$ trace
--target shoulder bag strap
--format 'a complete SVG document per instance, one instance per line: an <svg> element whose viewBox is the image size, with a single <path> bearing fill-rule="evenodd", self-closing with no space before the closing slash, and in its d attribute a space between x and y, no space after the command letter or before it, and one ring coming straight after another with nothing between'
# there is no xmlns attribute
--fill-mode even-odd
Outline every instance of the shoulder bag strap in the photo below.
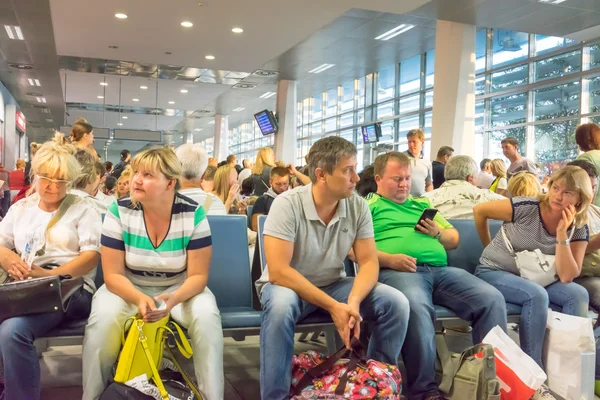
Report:
<svg viewBox="0 0 600 400"><path fill-rule="evenodd" d="M208 193L206 193L206 196L205 201L203 205L203 208L207 214L212 204L212 196Z"/></svg>
<svg viewBox="0 0 600 400"><path fill-rule="evenodd" d="M53 228L60 220L64 215L68 209L73 203L76 200L77 196L72 194L68 194L61 203L57 211L48 223L45 233L47 238L49 230Z"/></svg>
<svg viewBox="0 0 600 400"><path fill-rule="evenodd" d="M505 244L508 250L513 256L515 255L515 251L513 247L508 239L505 231L504 224L502 224L501 229L501 233Z"/></svg>
<svg viewBox="0 0 600 400"><path fill-rule="evenodd" d="M439 389L443 392L447 394L451 391L453 385L453 381L457 371L455 366L451 358L451 354L448 348L443 334L436 334L435 339L437 354L439 358L441 366L442 372L442 379L439 385Z"/></svg>
<svg viewBox="0 0 600 400"><path fill-rule="evenodd" d="M195 397L199 400L204 400L198 389L192 381L186 372L181 366L177 360L172 350L169 346L166 346L168 351L170 354L171 360L175 365L177 369L181 374L190 390L194 393Z"/></svg>
<svg viewBox="0 0 600 400"><path fill-rule="evenodd" d="M155 384L158 388L160 392L163 399L165 400L169 400L169 396L167 392L161 379L154 360L151 354L148 346L147 339L143 334L140 334L140 338L139 341L143 349L147 359L149 365L153 374L153 380Z"/></svg>

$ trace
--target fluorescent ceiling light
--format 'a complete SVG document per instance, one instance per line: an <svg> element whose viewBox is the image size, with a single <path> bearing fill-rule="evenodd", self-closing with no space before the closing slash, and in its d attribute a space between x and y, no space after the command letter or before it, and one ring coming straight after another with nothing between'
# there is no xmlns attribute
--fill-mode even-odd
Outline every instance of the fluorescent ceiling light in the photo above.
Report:
<svg viewBox="0 0 600 400"><path fill-rule="evenodd" d="M258 97L262 99L267 99L274 96L277 93L275 92L267 92L262 95Z"/></svg>
<svg viewBox="0 0 600 400"><path fill-rule="evenodd" d="M197 128L193 130L195 131L193 132L199 132L203 130L201 128Z"/></svg>
<svg viewBox="0 0 600 400"><path fill-rule="evenodd" d="M188 28L192 27L193 25L193 23L189 21L183 21L182 23L181 21L181 26Z"/></svg>
<svg viewBox="0 0 600 400"><path fill-rule="evenodd" d="M213 60L216 58L212 55L207 55L206 54L205 59L209 60Z"/></svg>
<svg viewBox="0 0 600 400"><path fill-rule="evenodd" d="M232 110L235 112L240 112L244 110L245 110L245 108L239 107Z"/></svg>
<svg viewBox="0 0 600 400"><path fill-rule="evenodd" d="M209 123L209 124L214 125L215 124L215 120L211 120Z"/></svg>
<svg viewBox="0 0 600 400"><path fill-rule="evenodd" d="M325 63L327 64L323 64L309 71L309 73L316 73L314 74L320 73L335 66L335 64L329 64Z"/></svg>
<svg viewBox="0 0 600 400"><path fill-rule="evenodd" d="M123 123L117 123L118 126L123 126Z"/></svg>
<svg viewBox="0 0 600 400"><path fill-rule="evenodd" d="M37 102L40 103L46 103L46 99L43 97L36 97Z"/></svg>
<svg viewBox="0 0 600 400"><path fill-rule="evenodd" d="M100 85L103 86L108 86L108 83L104 82L101 82Z"/></svg>
<svg viewBox="0 0 600 400"><path fill-rule="evenodd" d="M119 13L115 14L115 17L119 19L126 19L128 16L126 14L122 13Z"/></svg>
<svg viewBox="0 0 600 400"><path fill-rule="evenodd" d="M233 33L243 33L244 31L243 29L238 27L234 27L232 30Z"/></svg>
<svg viewBox="0 0 600 400"><path fill-rule="evenodd" d="M140 89L145 90L149 89L148 88L147 86L140 86Z"/></svg>
<svg viewBox="0 0 600 400"><path fill-rule="evenodd" d="M41 86L41 84L39 80L37 79L28 78L28 83L29 81L30 86Z"/></svg>
<svg viewBox="0 0 600 400"><path fill-rule="evenodd" d="M6 31L9 38L11 39L24 40L24 38L20 27L16 26L4 25Z"/></svg>
<svg viewBox="0 0 600 400"><path fill-rule="evenodd" d="M122 119L128 119L128 117L126 116L122 116Z"/></svg>
<svg viewBox="0 0 600 400"><path fill-rule="evenodd" d="M34 79L29 78L28 81L30 85L31 86L35 86L35 84L33 80Z"/></svg>
<svg viewBox="0 0 600 400"><path fill-rule="evenodd" d="M98 99L104 99L104 96L98 95L100 96L97 96Z"/></svg>
<svg viewBox="0 0 600 400"><path fill-rule="evenodd" d="M551 4L559 4L564 2L567 0L538 0L542 3Z"/></svg>
<svg viewBox="0 0 600 400"><path fill-rule="evenodd" d="M51 118L46 119L47 122L53 122L53 119Z"/></svg>
<svg viewBox="0 0 600 400"><path fill-rule="evenodd" d="M181 89L180 92L184 94L188 93L188 90L186 89Z"/></svg>
<svg viewBox="0 0 600 400"><path fill-rule="evenodd" d="M415 27L415 25L407 24L402 24L376 37L375 40L379 40L386 41L403 33Z"/></svg>
<svg viewBox="0 0 600 400"><path fill-rule="evenodd" d="M41 86L40 81L38 79L34 79L34 81L36 85L37 86Z"/></svg>
<svg viewBox="0 0 600 400"><path fill-rule="evenodd" d="M139 99L137 98L133 98L132 101L135 102L139 102Z"/></svg>
<svg viewBox="0 0 600 400"><path fill-rule="evenodd" d="M167 103L172 105L176 103L173 101L170 101Z"/></svg>

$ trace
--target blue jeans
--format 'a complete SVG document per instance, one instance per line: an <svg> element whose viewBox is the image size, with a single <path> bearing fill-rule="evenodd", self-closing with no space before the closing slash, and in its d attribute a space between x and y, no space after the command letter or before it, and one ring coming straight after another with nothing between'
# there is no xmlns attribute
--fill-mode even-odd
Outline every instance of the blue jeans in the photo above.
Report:
<svg viewBox="0 0 600 400"><path fill-rule="evenodd" d="M460 318L473 323L472 337L475 343L480 343L487 333L497 325L506 330L507 319L505 302L499 291L462 269L451 267L418 266L415 273L384 269L380 271L379 282L386 284L399 290L407 297L410 305L410 314L408 330L402 351L403 360L407 370L407 385L410 398L418 399L438 389L435 379L436 348L435 343L435 311L434 304L446 307L456 313Z"/></svg>
<svg viewBox="0 0 600 400"><path fill-rule="evenodd" d="M265 400L276 400L289 399L291 380L295 325L313 313L324 310L303 300L291 289L271 284L267 284L262 290L261 301L263 308L260 337L260 376L261 398ZM378 283L360 305L360 313L364 321L373 322L373 328L368 348L367 358L397 365L408 323L409 307L406 297L396 290ZM354 282L354 278L343 278L335 283L320 289L339 302L346 302Z"/></svg>
<svg viewBox="0 0 600 400"><path fill-rule="evenodd" d="M503 295L506 302L518 305L522 307L519 325L520 344L523 351L531 357L543 369L542 352L546 330L546 326L549 307L556 311L575 316L587 317L589 298L587 291L581 286L575 283L566 283L556 282L544 288L538 284L506 271L490 269L480 265L474 274L497 288Z"/></svg>
<svg viewBox="0 0 600 400"><path fill-rule="evenodd" d="M82 290L75 293L69 300L67 312L58 311L54 313L37 314L7 319L0 323L0 383L4 384L4 389L0 395L0 400L39 400L41 391L40 382L40 370L39 361L34 343L35 339L47 333L58 326L66 319L79 318L85 315L89 315L92 297L91 293Z"/></svg>

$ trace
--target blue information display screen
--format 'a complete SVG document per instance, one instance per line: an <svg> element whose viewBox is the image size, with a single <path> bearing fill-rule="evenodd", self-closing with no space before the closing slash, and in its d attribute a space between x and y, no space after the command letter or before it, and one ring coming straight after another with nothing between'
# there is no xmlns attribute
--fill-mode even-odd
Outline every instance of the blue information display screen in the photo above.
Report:
<svg viewBox="0 0 600 400"><path fill-rule="evenodd" d="M362 127L362 131L363 141L365 143L375 143L378 141L377 137L377 133L375 125L368 125Z"/></svg>
<svg viewBox="0 0 600 400"><path fill-rule="evenodd" d="M264 111L259 113L255 114L255 118L263 135L270 134L274 133L275 131L275 127L274 127L270 117L268 111Z"/></svg>

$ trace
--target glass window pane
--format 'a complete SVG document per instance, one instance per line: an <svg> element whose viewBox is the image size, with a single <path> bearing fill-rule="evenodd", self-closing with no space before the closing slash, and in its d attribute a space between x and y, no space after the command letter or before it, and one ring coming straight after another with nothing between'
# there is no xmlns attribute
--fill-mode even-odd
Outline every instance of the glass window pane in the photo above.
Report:
<svg viewBox="0 0 600 400"><path fill-rule="evenodd" d="M354 80L347 82L342 85L342 102L341 107L342 111L352 110L354 107L354 93L355 81Z"/></svg>
<svg viewBox="0 0 600 400"><path fill-rule="evenodd" d="M523 65L515 67L496 72L492 74L492 81L491 88L492 92L506 89L515 86L527 84L528 80L528 69L527 65Z"/></svg>
<svg viewBox="0 0 600 400"><path fill-rule="evenodd" d="M400 101L400 112L401 114L417 110L420 108L420 94L410 96L401 98ZM431 95L431 102L433 98L433 93L434 92L430 91L426 93Z"/></svg>
<svg viewBox="0 0 600 400"><path fill-rule="evenodd" d="M427 91L425 94L425 103L424 107L426 108L434 106L433 105L433 91ZM402 111L402 103L401 105L401 113Z"/></svg>
<svg viewBox="0 0 600 400"><path fill-rule="evenodd" d="M481 101L477 101L475 104L475 112L474 127L475 131L483 130L484 126L484 102L482 99Z"/></svg>
<svg viewBox="0 0 600 400"><path fill-rule="evenodd" d="M364 110L359 110L357 113L357 124L362 124L364 121Z"/></svg>
<svg viewBox="0 0 600 400"><path fill-rule="evenodd" d="M302 124L302 102L299 101L297 104L297 126L301 126Z"/></svg>
<svg viewBox="0 0 600 400"><path fill-rule="evenodd" d="M340 127L342 128L346 127L351 126L354 124L354 114L355 113L351 112L349 113L348 113L341 115L340 120Z"/></svg>
<svg viewBox="0 0 600 400"><path fill-rule="evenodd" d="M538 125L534 126L535 148L535 161L543 166L544 174L549 174L559 168L567 162L576 158L578 154L578 147L575 141L575 130L580 121L579 119L571 120Z"/></svg>
<svg viewBox="0 0 600 400"><path fill-rule="evenodd" d="M328 132L333 131L337 129L337 117L333 117L335 118L330 118L326 120L325 121L325 132Z"/></svg>
<svg viewBox="0 0 600 400"><path fill-rule="evenodd" d="M519 142L519 148L520 154L525 154L526 136L526 128L524 125L523 127L511 128L512 129L500 130L492 131L488 132L489 142L489 153L486 157L493 159L500 158L504 160L507 164L506 166L508 167L508 160L504 156L502 152L501 140L507 137L511 136L516 138Z"/></svg>
<svg viewBox="0 0 600 400"><path fill-rule="evenodd" d="M493 31L492 62L494 67L499 66L527 58L528 54L528 34L504 29L499 29L495 28Z"/></svg>
<svg viewBox="0 0 600 400"><path fill-rule="evenodd" d="M539 120L571 116L579 114L580 100L580 86L578 81L574 82L545 88L534 91L535 113L535 120Z"/></svg>
<svg viewBox="0 0 600 400"><path fill-rule="evenodd" d="M425 142L423 146L423 154L425 159L431 159L431 143L432 121L432 114L433 113L429 112L424 114L424 125L423 130L425 134Z"/></svg>
<svg viewBox="0 0 600 400"><path fill-rule="evenodd" d="M310 135L313 136L319 135L323 133L322 130L322 122L315 122L310 125Z"/></svg>
<svg viewBox="0 0 600 400"><path fill-rule="evenodd" d="M536 81L562 76L581 71L581 50L571 52L567 53L541 60L536 61L535 77Z"/></svg>
<svg viewBox="0 0 600 400"><path fill-rule="evenodd" d="M481 75L475 78L475 94L476 96L485 94L485 75Z"/></svg>
<svg viewBox="0 0 600 400"><path fill-rule="evenodd" d="M435 53L435 49L431 50L426 53L426 88L431 88L434 84L434 75Z"/></svg>
<svg viewBox="0 0 600 400"><path fill-rule="evenodd" d="M303 104L302 108L303 112L303 119L305 125L309 122L310 122L311 110L311 98L306 98L308 99L303 100Z"/></svg>
<svg viewBox="0 0 600 400"><path fill-rule="evenodd" d="M387 117L393 116L394 114L394 100L389 102L378 105L376 111L377 109L377 119L381 119Z"/></svg>
<svg viewBox="0 0 600 400"><path fill-rule="evenodd" d="M473 157L477 164L478 166L483 158L484 158L483 153L483 138L484 136L482 132L474 134L474 152Z"/></svg>
<svg viewBox="0 0 600 400"><path fill-rule="evenodd" d="M390 121L386 121L381 124L382 136L379 142L382 143L392 143L394 138L394 122L395 121L391 120Z"/></svg>
<svg viewBox="0 0 600 400"><path fill-rule="evenodd" d="M341 137L349 141L354 143L353 136L353 129L348 129L350 130L345 130L340 132L340 137Z"/></svg>
<svg viewBox="0 0 600 400"><path fill-rule="evenodd" d="M557 50L560 48L576 43L574 40L569 39L565 38L548 36L537 34L536 33L535 38L536 43L535 50L537 55L547 52Z"/></svg>
<svg viewBox="0 0 600 400"><path fill-rule="evenodd" d="M378 74L378 79L377 102L384 101L393 98L395 94L394 91L395 69L394 65L390 66L390 67L380 70Z"/></svg>
<svg viewBox="0 0 600 400"><path fill-rule="evenodd" d="M486 65L485 61L486 51L487 29L481 29L476 32L476 73L484 71Z"/></svg>
<svg viewBox="0 0 600 400"><path fill-rule="evenodd" d="M357 85L358 89L358 103L359 107L364 107L365 103L365 92L366 94L365 85L365 77L361 77L363 78L358 79Z"/></svg>
<svg viewBox="0 0 600 400"><path fill-rule="evenodd" d="M419 115L413 115L408 117L402 118L399 119L399 140L406 142L406 135L410 130L419 128Z"/></svg>
<svg viewBox="0 0 600 400"><path fill-rule="evenodd" d="M491 127L496 127L517 124L526 122L526 111L527 93L521 93L508 96L492 98L490 103L491 109Z"/></svg>
<svg viewBox="0 0 600 400"><path fill-rule="evenodd" d="M400 65L400 94L410 93L415 91L420 90L421 58L422 56L418 55L416 56L404 61Z"/></svg>
<svg viewBox="0 0 600 400"><path fill-rule="evenodd" d="M317 121L322 119L323 118L322 111L322 95L318 95L320 96L315 96L312 100L312 104L311 121Z"/></svg>
<svg viewBox="0 0 600 400"><path fill-rule="evenodd" d="M590 96L589 101L589 112L591 113L600 112L600 76L596 76L589 79L589 92Z"/></svg>
<svg viewBox="0 0 600 400"><path fill-rule="evenodd" d="M338 111L337 109L338 97L338 91L337 87L327 91L327 102L326 115L327 117L335 115L337 115Z"/></svg>

